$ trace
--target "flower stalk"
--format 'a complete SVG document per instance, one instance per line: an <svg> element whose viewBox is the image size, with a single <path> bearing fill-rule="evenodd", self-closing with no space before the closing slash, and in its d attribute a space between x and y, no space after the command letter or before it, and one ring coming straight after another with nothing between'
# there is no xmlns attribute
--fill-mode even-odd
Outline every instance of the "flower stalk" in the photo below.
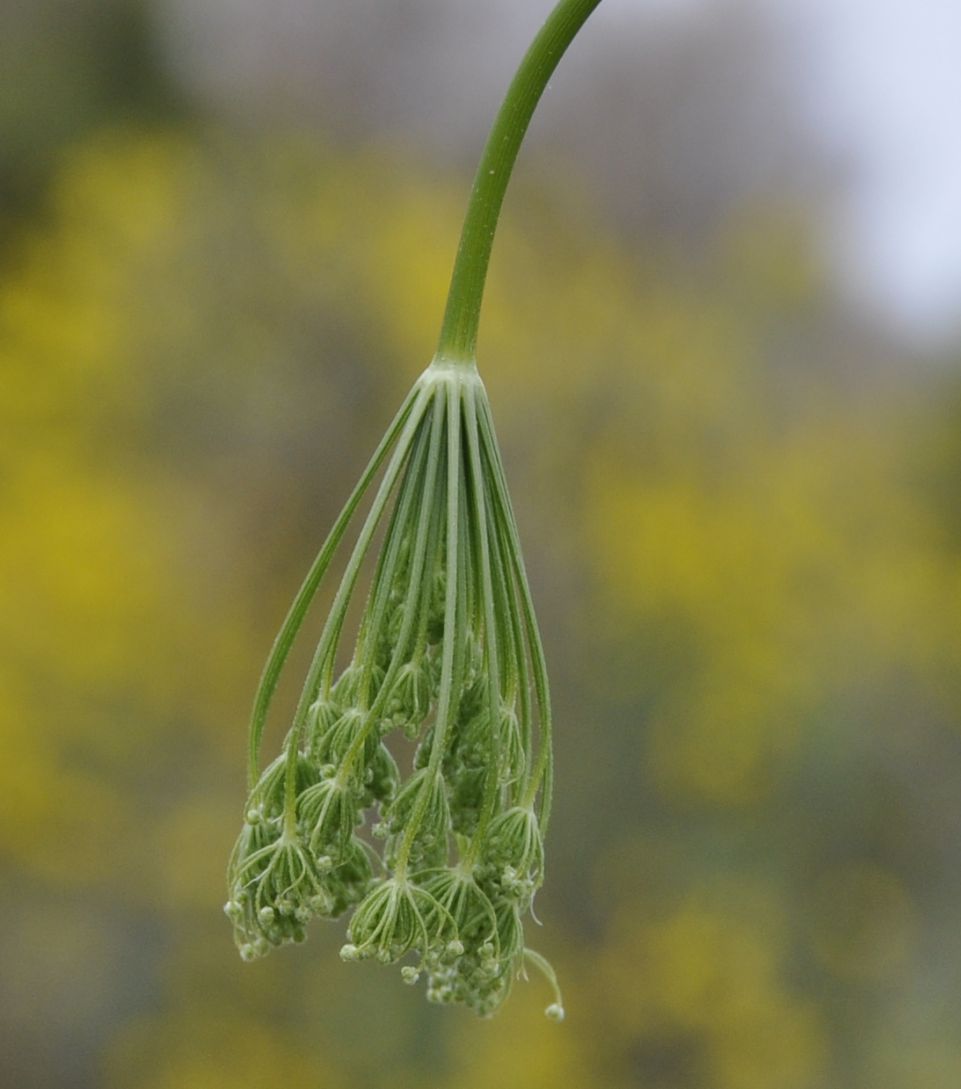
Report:
<svg viewBox="0 0 961 1089"><path fill-rule="evenodd" d="M437 350L437 357L468 364L475 359L481 304L496 227L506 191L519 150L536 107L559 61L600 0L561 0L552 11L528 49L513 79L492 127L475 176L459 244Z"/></svg>
<svg viewBox="0 0 961 1089"><path fill-rule="evenodd" d="M547 1014L558 1021L564 1012L553 968L525 944L523 921L544 878L544 844L552 793L551 712L546 667L488 398L474 361L478 319L493 235L508 178L533 110L560 56L599 0L560 0L523 61L491 133L472 192L437 354L402 404L306 576L268 657L254 703L249 733L247 798L242 829L229 861L227 908L242 958L255 959L276 946L304 940L309 919L352 913L342 954L345 960L407 961L401 975L410 984L425 976L430 1001L463 1003L485 1016L496 1011L528 964L539 968L555 993ZM262 770L260 752L268 713L286 660L319 587L348 536L354 540L279 755ZM347 624L371 571L356 631ZM404 740L417 744L412 757L398 759Z"/></svg>

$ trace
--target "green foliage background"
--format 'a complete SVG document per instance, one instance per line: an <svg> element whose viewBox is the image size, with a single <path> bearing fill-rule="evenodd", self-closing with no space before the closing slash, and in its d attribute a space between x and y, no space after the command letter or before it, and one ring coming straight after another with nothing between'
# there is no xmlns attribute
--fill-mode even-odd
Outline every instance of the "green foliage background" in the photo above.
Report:
<svg viewBox="0 0 961 1089"><path fill-rule="evenodd" d="M626 246L564 183L534 169L516 186L495 255L479 360L499 425L556 691L558 787L537 942L559 967L569 1015L563 1027L545 1021L542 984L523 985L493 1023L429 1007L393 973L339 962L342 926L314 927L308 945L242 965L221 914L223 870L243 799L245 721L258 670L288 600L389 416L432 350L464 197L463 179L424 171L402 152L328 145L315 135L270 135L143 119L79 129L48 171L40 210L12 221L0 281L0 862L6 894L0 940L0 1084L116 1089L472 1086L680 1089L952 1089L961 1082L958 834L961 829L961 590L956 369L909 371L833 304L804 216L780 207L748 207L706 244L697 264Z"/></svg>

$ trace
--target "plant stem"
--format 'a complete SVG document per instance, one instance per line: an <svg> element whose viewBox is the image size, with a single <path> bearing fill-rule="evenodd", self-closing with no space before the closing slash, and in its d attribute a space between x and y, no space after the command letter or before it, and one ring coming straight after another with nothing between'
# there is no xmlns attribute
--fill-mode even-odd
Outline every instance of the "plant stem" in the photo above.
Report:
<svg viewBox="0 0 961 1089"><path fill-rule="evenodd" d="M411 414L418 405L419 388L415 386L405 400L378 447L308 573L290 609L269 656L256 695L249 729L248 788L253 789L259 775L259 756L260 744L271 702L276 690L283 667L320 584L359 504L391 449L395 440L402 432Z"/></svg>
<svg viewBox="0 0 961 1089"><path fill-rule="evenodd" d="M519 149L538 101L563 54L600 0L560 0L535 38L518 68L490 132L473 184L454 267L436 358L455 363L471 364L474 360L481 305L494 235L504 196Z"/></svg>

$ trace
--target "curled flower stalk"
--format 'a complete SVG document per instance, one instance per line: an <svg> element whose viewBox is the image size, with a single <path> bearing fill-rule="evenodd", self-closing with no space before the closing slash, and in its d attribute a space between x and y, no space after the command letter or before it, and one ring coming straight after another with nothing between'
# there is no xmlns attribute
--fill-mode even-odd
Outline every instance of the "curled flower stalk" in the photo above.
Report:
<svg viewBox="0 0 961 1089"><path fill-rule="evenodd" d="M253 960L278 945L302 941L311 918L349 915L345 960L400 961L405 982L425 981L429 1000L464 1004L485 1015L495 1012L529 964L539 968L555 993L547 1014L559 1020L564 1014L552 967L525 944L524 924L544 875L544 845L552 793L551 712L545 661L487 394L474 362L476 331L493 230L513 162L537 100L565 47L600 0L561 0L526 56L493 129L471 197L437 354L403 402L304 581L268 658L254 704L248 749L248 800L228 869L228 913L242 957ZM263 769L260 753L267 716L287 657L319 588L341 549L347 558L280 753Z"/></svg>

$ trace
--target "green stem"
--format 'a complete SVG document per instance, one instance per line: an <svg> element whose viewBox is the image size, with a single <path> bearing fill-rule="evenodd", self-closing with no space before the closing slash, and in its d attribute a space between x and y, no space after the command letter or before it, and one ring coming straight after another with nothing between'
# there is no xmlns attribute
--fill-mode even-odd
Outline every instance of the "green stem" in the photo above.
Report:
<svg viewBox="0 0 961 1089"><path fill-rule="evenodd" d="M342 758L338 776L345 784L351 767L364 745L371 730L378 725L383 708L390 696L394 681L407 655L409 641L417 614L416 604L428 585L423 578L423 573L437 492L444 407L441 395L436 395L425 470L420 476L419 482L422 488L421 508L416 523L415 545L411 563L409 587L405 599L401 629L397 637L389 666L381 683L379 692L368 712L366 722Z"/></svg>
<svg viewBox="0 0 961 1089"><path fill-rule="evenodd" d="M465 860L469 866L476 860L476 856L496 807L500 785L500 758L498 735L500 719L503 712L501 704L501 662L495 611L494 587L485 490L477 416L476 398L473 391L469 391L466 400L467 457L470 470L471 495L476 521L477 540L475 561L480 571L483 612L481 618L487 637L488 711L489 715L491 752L480 816Z"/></svg>
<svg viewBox="0 0 961 1089"><path fill-rule="evenodd" d="M533 805L538 790L543 789L539 821L542 835L546 833L552 798L553 775L551 706L545 658L533 606L533 602L523 562L518 531L510 500L491 415L487 408L480 418L482 432L487 448L487 459L500 521L507 529L507 556L520 596L525 634L532 660L539 717L539 751L535 765L528 770L527 779L520 803L525 808Z"/></svg>
<svg viewBox="0 0 961 1089"><path fill-rule="evenodd" d="M474 360L480 311L493 240L502 203L518 152L536 106L561 57L600 0L560 0L535 38L516 73L493 125L474 180L454 267L436 357L456 363L469 363Z"/></svg>
<svg viewBox="0 0 961 1089"><path fill-rule="evenodd" d="M445 614L441 674L431 748L425 781L416 802L399 849L395 875L399 881L406 877L408 860L426 811L430 795L441 769L450 721L455 717L458 698L455 674L458 668L458 658L465 642L466 628L464 582L466 573L460 565L463 540L458 530L463 523L462 511L461 412L461 389L458 383L447 384L447 501Z"/></svg>
<svg viewBox="0 0 961 1089"><path fill-rule="evenodd" d="M415 386L408 395L376 450L307 575L276 638L262 675L255 698L249 729L248 786L251 790L259 777L259 750L268 712L284 665L322 580L356 510L396 439L405 426L419 396L419 388Z"/></svg>

